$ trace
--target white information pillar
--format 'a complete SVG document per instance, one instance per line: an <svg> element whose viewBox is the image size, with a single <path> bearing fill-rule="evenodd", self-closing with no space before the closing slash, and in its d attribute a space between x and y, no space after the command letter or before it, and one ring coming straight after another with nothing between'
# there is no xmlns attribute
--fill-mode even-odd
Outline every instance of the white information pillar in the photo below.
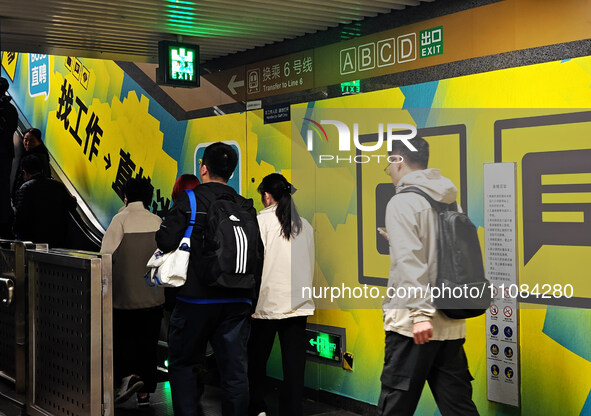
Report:
<svg viewBox="0 0 591 416"><path fill-rule="evenodd" d="M485 255L486 276L493 288L493 301L486 315L487 359L487 396L488 400L515 406L520 406L519 332L518 327L518 305L517 298L519 294L517 272L518 268L516 236L516 198L515 163L495 163L484 165L484 193Z"/></svg>

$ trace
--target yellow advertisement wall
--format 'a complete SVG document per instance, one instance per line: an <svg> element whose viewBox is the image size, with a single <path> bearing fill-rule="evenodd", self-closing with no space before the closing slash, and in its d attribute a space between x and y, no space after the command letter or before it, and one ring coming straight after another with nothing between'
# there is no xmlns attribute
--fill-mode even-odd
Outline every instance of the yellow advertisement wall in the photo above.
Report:
<svg viewBox="0 0 591 416"><path fill-rule="evenodd" d="M359 278L365 272L386 279L389 265L387 255L377 253L371 246L375 237L369 226L374 221L371 191L364 190L361 195L361 205L357 205L359 182L353 165L320 164L317 155L306 151L303 115L319 120L335 109L357 112L361 121L367 108L401 109L411 116L420 129L463 125L466 133L465 175L458 171L459 153L455 138L448 135L427 137L432 147L431 167L440 167L467 195L458 194L458 202L465 198L469 215L478 227L483 241L483 164L495 162L495 134L504 142L497 161L513 161L517 167L519 266L520 283L574 285L574 297L588 301L591 296L588 277L591 242L563 242L559 244L543 244L527 263L524 259L524 242L531 238L524 234L524 186L521 172L523 155L534 153L591 149L589 124L567 125L562 131L555 126L536 128L528 133L523 128L497 133L503 124L525 119L550 116L567 117L572 113L586 113L585 105L591 102L591 58L576 59L518 68L292 106L291 134L292 160L291 171L258 158L253 169L266 173L266 169L288 173L298 190L294 197L301 213L314 224L316 239L316 285L362 287ZM490 402L486 398L486 331L484 317L469 320L466 347L470 368L474 378L474 399L482 415L511 414L535 415L543 414L587 415L591 410L590 390L591 386L591 310L585 309L522 304L520 320L521 368L521 410ZM384 342L379 299L359 304L340 299L331 304L324 299L316 299L321 308L309 322L346 328L346 351L354 355L353 372L336 367L309 362L306 371L307 385L375 404L379 394ZM274 149L283 149L287 139L288 123L262 125L260 112L249 113L248 118L258 122L249 125L248 141L262 138L276 137L278 145ZM434 400L427 387L416 412L421 415L437 414ZM269 369L276 376L281 376L277 345ZM380 169L364 166L372 180L387 184L387 177L378 177ZM359 273L359 244L369 264ZM357 211L367 198L369 207L361 217ZM360 221L368 224L360 238L358 233ZM583 199L579 209L588 211L588 201ZM557 227L565 227L560 217L556 222ZM579 226L585 229L590 223L583 221ZM591 181L583 182L583 192Z"/></svg>
<svg viewBox="0 0 591 416"><path fill-rule="evenodd" d="M83 201L90 206L102 226L106 228L113 216L123 204L122 184L129 178L139 176L150 178L155 190L152 208L155 212L163 212L168 206L178 167L176 160L167 153L163 146L166 130L161 125L165 120L154 115L154 102L112 61L20 53L12 55L12 60L8 59L10 54L4 51L2 68L10 80L9 93L29 124L41 130L43 141L60 168L69 179ZM32 78L32 68L38 69L38 62L43 62L44 86L42 93L32 94L31 90L38 82L38 78Z"/></svg>
<svg viewBox="0 0 591 416"><path fill-rule="evenodd" d="M389 257L376 249L376 188L389 183L381 165L319 164L318 153L334 144L317 142L314 153L306 150L304 118L314 119L343 110L360 122L360 134L376 132L365 124L367 111L389 111L415 123L432 145L432 165L454 180L460 189L459 199L476 225L483 226L483 164L500 160L517 163L519 282L573 284L575 297L588 305L591 249L589 226L588 176L576 177L567 170L582 165L583 173L591 145L586 106L591 102L591 57L528 66L292 106L292 121L265 125L262 110L174 123L111 61L81 60L91 77L85 89L67 67L66 58L49 57L52 77L47 96L28 97L26 65L16 65L10 92L33 125L45 127L45 141L61 167L106 225L122 203L112 188L126 154L134 160L133 175L151 176L156 188L168 196L177 173L195 172L200 145L219 140L234 142L241 154L240 189L261 207L256 188L264 176L277 170L286 175L298 189L294 197L300 212L315 226L317 287L361 287L363 276L383 283L389 268ZM486 401L487 378L484 317L469 320L466 350L473 377L474 399L482 415L511 414L535 415L542 414L588 415L591 411L591 309L523 306L520 320L521 366L521 410ZM359 301L317 299L318 311L310 322L346 329L346 351L354 356L353 371L317 363L307 363L306 385L375 404L379 394L384 342L379 298ZM530 217L545 209L544 197L566 206L565 212L583 212L571 233L567 214L539 224L542 236L525 231L532 223ZM541 196L542 208L525 197L535 185L525 177L533 172L545 181L560 176L569 190L562 195ZM96 154L91 157L92 144L78 143L69 128L75 129L80 114L80 135L92 141L95 119L102 130ZM436 414L436 404L426 388L416 414ZM276 349L268 369L274 376L282 375ZM63 99L72 97L73 107L65 118ZM541 194L562 194L556 187ZM540 162L546 155L556 159L546 164ZM383 286L368 283L383 294ZM462 153L462 136L465 140L465 153ZM84 113L78 101L88 109ZM559 162L566 155L572 159Z"/></svg>

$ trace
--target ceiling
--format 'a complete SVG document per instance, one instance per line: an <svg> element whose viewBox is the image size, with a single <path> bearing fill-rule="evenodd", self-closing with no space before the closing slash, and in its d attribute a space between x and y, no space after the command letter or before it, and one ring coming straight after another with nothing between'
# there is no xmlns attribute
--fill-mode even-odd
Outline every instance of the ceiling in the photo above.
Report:
<svg viewBox="0 0 591 416"><path fill-rule="evenodd" d="M0 48L7 51L42 53L138 62L157 62L157 41L162 40L179 40L200 45L201 58L202 62L280 41L291 39L396 10L434 0L246 0L18 0L0 0Z"/></svg>

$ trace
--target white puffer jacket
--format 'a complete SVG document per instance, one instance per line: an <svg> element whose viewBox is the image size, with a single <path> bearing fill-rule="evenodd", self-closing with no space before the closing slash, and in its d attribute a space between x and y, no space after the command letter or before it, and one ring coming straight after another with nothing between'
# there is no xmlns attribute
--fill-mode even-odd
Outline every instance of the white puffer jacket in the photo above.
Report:
<svg viewBox="0 0 591 416"><path fill-rule="evenodd" d="M262 278L258 301L254 317L260 319L281 319L299 316L308 316L314 314L314 301L308 297L303 297L303 288L311 288L313 283L314 263L314 236L312 227L306 219L302 217L302 229L298 235L288 240L281 236L281 227L276 214L277 205L272 205L262 210L257 217L261 235L265 250ZM305 294L311 293L308 289Z"/></svg>

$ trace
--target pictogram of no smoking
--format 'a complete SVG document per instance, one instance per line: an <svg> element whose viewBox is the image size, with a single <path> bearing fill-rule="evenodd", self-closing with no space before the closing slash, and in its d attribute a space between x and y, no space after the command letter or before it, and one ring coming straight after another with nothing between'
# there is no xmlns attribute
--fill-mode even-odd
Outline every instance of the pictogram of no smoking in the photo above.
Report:
<svg viewBox="0 0 591 416"><path fill-rule="evenodd" d="M498 307L494 304L493 303L490 307L490 311L491 315L496 316L498 313Z"/></svg>

